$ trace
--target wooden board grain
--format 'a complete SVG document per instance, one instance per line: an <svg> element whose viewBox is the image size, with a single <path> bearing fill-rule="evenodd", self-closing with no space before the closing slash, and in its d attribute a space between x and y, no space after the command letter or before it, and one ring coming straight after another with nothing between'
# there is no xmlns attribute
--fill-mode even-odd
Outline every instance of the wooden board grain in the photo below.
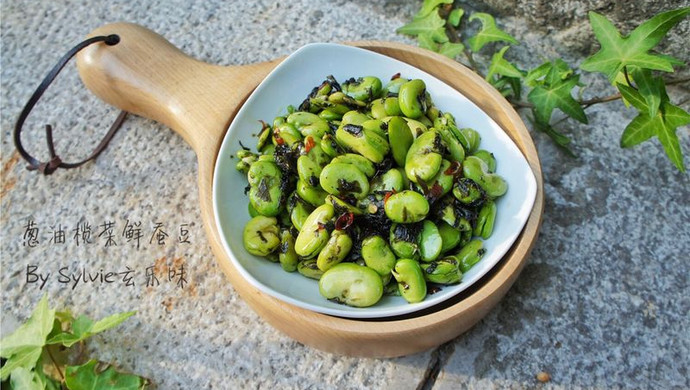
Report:
<svg viewBox="0 0 690 390"><path fill-rule="evenodd" d="M354 356L387 357L406 355L435 347L465 332L487 314L502 298L518 277L537 238L544 204L542 172L535 146L524 124L509 103L492 87L476 74L459 63L429 51L397 43L370 41L351 42L350 44L398 59L434 75L472 100L500 125L524 154L537 180L537 193L535 203L524 229L511 249L493 270L471 288L453 299L432 309L406 317L369 320L345 319L317 313L290 305L259 291L242 278L229 260L223 248L214 218L212 199L212 187L214 166L219 148L230 122L250 93L281 60L242 66L224 67L207 64L188 57L160 36L140 26L126 23L116 23L96 29L89 36L119 34L122 40L117 46L92 45L78 55L77 64L82 79L88 88L109 104L165 124L181 135L195 151L198 158L200 207L207 236L218 262L237 292L268 323L301 343L326 351Z"/></svg>

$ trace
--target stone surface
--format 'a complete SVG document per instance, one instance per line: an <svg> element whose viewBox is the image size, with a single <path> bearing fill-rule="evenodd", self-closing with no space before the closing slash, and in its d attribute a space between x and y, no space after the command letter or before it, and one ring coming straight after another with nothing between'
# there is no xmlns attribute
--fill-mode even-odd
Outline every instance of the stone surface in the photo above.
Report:
<svg viewBox="0 0 690 390"><path fill-rule="evenodd" d="M190 55L208 62L226 65L252 63L285 55L309 42L372 39L412 42L394 32L416 12L418 2L366 1L225 2L216 0L194 3L175 1L46 2L2 1L1 118L2 175L0 229L3 336L24 319L44 292L53 305L97 318L119 311L138 310L135 317L88 343L92 355L150 378L163 389L221 388L412 388L421 383L427 388L534 388L539 371L549 372L552 379L544 388L689 388L690 270L690 188L688 176L673 169L656 140L627 151L617 147L621 131L635 114L618 102L589 108L589 126L566 121L561 129L575 138L576 159L561 153L542 133L533 133L544 169L546 206L539 240L521 277L498 307L470 331L439 350L396 359L363 359L335 356L300 345L272 329L247 307L225 280L206 243L198 209L195 156L183 140L163 126L142 118L130 117L107 150L93 163L46 177L25 170L12 145L11 130L22 106L56 59L92 29L107 22L123 20L140 23L160 33ZM67 162L86 155L116 115L84 90L72 65L68 67L30 117L23 138L31 152L45 156L43 124L56 124L57 147ZM500 25L524 43L509 52L512 59L529 67L545 57L561 56L575 63L582 55L562 47L562 30L547 35L530 27L540 22L521 12L498 19ZM59 283L58 274L63 266L67 273L133 270L136 285ZM587 96L602 96L612 91L600 77L586 74ZM140 249L121 235L127 221L143 223ZM25 280L27 264L52 275L43 289ZM92 226L92 245L75 244L72 229L85 222ZM27 222L31 221L40 229L40 241L34 249L23 245ZM184 263L188 283L183 290L168 280L168 271L178 271ZM156 221L169 233L164 246L149 242ZM115 223L114 236L117 246L104 247L107 235L98 236L108 220ZM688 94L678 87L669 93L688 110ZM690 138L687 127L679 131L683 151L690 154ZM161 285L146 287L146 271L151 266ZM49 241L60 227L66 231L65 245ZM176 243L182 226L189 231L189 244ZM427 366L440 367L440 374L425 381ZM688 59L687 49L676 55Z"/></svg>
<svg viewBox="0 0 690 390"><path fill-rule="evenodd" d="M590 53L596 48L592 43L594 38L587 15L588 11L594 11L607 16L622 31L627 34L639 25L657 13L690 6L690 2L686 0L665 0L661 1L589 0L582 1L560 0L547 1L543 0L481 0L493 14L517 16L524 17L530 28L540 30L547 34L554 34L560 43L574 50ZM662 52L677 56L687 62L687 38L690 33L690 20L684 20L675 27L674 34L664 41L658 49Z"/></svg>

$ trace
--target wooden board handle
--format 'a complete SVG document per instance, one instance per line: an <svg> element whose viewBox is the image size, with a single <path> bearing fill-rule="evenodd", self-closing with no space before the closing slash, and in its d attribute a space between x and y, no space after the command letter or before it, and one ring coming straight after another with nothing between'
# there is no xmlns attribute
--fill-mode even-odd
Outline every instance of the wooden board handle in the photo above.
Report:
<svg viewBox="0 0 690 390"><path fill-rule="evenodd" d="M112 47L102 43L94 44L81 51L77 57L77 66L81 77L87 88L107 103L129 112L160 122L172 128L186 140L198 154L218 145L233 116L249 94L275 65L275 62L227 67L208 64L189 57L161 36L141 26L128 23L114 23L95 29L89 36L117 34L121 41Z"/></svg>

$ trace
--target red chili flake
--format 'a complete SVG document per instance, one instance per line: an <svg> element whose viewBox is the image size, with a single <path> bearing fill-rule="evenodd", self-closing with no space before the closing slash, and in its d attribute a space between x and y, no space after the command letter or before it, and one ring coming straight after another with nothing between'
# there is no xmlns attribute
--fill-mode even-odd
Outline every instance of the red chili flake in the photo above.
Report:
<svg viewBox="0 0 690 390"><path fill-rule="evenodd" d="M429 195L434 198L438 198L442 195L443 191L443 189L441 185L437 182L435 182L433 186L430 188Z"/></svg>
<svg viewBox="0 0 690 390"><path fill-rule="evenodd" d="M391 78L391 80L394 80L400 78L401 74L399 71L398 73L394 74Z"/></svg>
<svg viewBox="0 0 690 390"><path fill-rule="evenodd" d="M319 231L320 230L324 230L326 229L326 225L322 223L318 222L320 223L317 223Z"/></svg>
<svg viewBox="0 0 690 390"><path fill-rule="evenodd" d="M461 167L461 164L457 161L453 161L449 167L444 173L446 175L453 175L453 176L459 172Z"/></svg>
<svg viewBox="0 0 690 390"><path fill-rule="evenodd" d="M308 152L315 146L315 142L311 136L309 136L306 138L305 145L305 149L306 153L310 153Z"/></svg>
<svg viewBox="0 0 690 390"><path fill-rule="evenodd" d="M384 205L392 195L396 193L395 189L394 189L391 191L386 192L385 196L384 197Z"/></svg>
<svg viewBox="0 0 690 390"><path fill-rule="evenodd" d="M345 213L344 213L336 220L335 225L335 229L338 230L344 230L351 226L354 221L354 214L351 212L347 212Z"/></svg>
<svg viewBox="0 0 690 390"><path fill-rule="evenodd" d="M282 145L286 142L280 136L278 132L274 132L274 137L278 145Z"/></svg>

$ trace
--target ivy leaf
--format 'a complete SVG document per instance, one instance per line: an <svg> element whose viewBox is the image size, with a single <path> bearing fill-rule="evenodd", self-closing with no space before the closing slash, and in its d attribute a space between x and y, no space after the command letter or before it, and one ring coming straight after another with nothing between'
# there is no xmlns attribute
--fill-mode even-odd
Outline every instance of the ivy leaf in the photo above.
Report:
<svg viewBox="0 0 690 390"><path fill-rule="evenodd" d="M16 367L11 373L10 386L12 389L33 390L44 390L45 384L41 380L36 373L26 368L22 367Z"/></svg>
<svg viewBox="0 0 690 390"><path fill-rule="evenodd" d="M124 374L117 371L110 365L105 365L105 368L95 360L92 360L80 366L67 366L65 374L65 383L68 389L73 390L109 389L114 390L134 390L143 389L147 385L148 381L138 376L129 374Z"/></svg>
<svg viewBox="0 0 690 390"><path fill-rule="evenodd" d="M633 79L637 85L640 95L645 99L648 109L649 115L652 117L656 116L658 110L663 100L668 100L663 83L660 77L653 77L650 70L646 69L635 69L633 72Z"/></svg>
<svg viewBox="0 0 690 390"><path fill-rule="evenodd" d="M681 172L685 172L683 161L683 157L676 131L678 127L690 124L690 115L682 109L672 104L668 101L663 101L655 116L651 116L649 106L645 105L643 110L640 110L640 114L631 121L625 129L622 135L620 143L621 147L628 148L639 144L655 136L658 137L668 157ZM635 94L635 90L627 86L619 85L621 93L624 96L637 108L647 103L639 93Z"/></svg>
<svg viewBox="0 0 690 390"><path fill-rule="evenodd" d="M30 370L35 366L40 356L47 337L53 328L53 324L55 316L55 311L48 308L47 296L44 295L39 302L28 320L10 335L0 341L0 357L7 359L6 363L0 370L0 380L5 381L12 371L18 367L23 367Z"/></svg>
<svg viewBox="0 0 690 390"><path fill-rule="evenodd" d="M617 87L623 99L630 104L631 104L642 113L647 113L648 111L647 103L637 90L625 84L617 84Z"/></svg>
<svg viewBox="0 0 690 390"><path fill-rule="evenodd" d="M452 59L454 59L460 54L464 51L465 47L462 43L458 43L446 42L441 45L438 51L439 53Z"/></svg>
<svg viewBox="0 0 690 390"><path fill-rule="evenodd" d="M98 321L94 323L92 320L85 316L81 315L74 321L71 328L71 332L63 332L54 336L47 341L47 344L61 344L67 347L69 347L90 337L98 333L119 325L119 324L136 313L136 311L132 311L128 312L114 314Z"/></svg>
<svg viewBox="0 0 690 390"><path fill-rule="evenodd" d="M461 19L464 14L464 9L460 8L454 8L450 13L447 19L449 24L450 23L453 27L457 27L460 23Z"/></svg>
<svg viewBox="0 0 690 390"><path fill-rule="evenodd" d="M623 37L611 22L603 16L593 11L589 11L590 22L595 35L601 46L599 51L585 60L580 67L584 70L591 72L599 72L605 74L612 83L617 74L626 66L632 66L669 72L673 72L673 65L678 63L678 60L668 56L649 53L649 51L657 45L670 29L690 13L690 7L680 9L664 12L657 15L640 25L627 36Z"/></svg>
<svg viewBox="0 0 690 390"><path fill-rule="evenodd" d="M569 147L571 141L568 137L554 129L549 123L546 123L539 120L535 114L532 122L536 129L545 133L555 142L557 146L563 150L572 157L576 157L576 156ZM535 113L533 109L533 115Z"/></svg>
<svg viewBox="0 0 690 390"><path fill-rule="evenodd" d="M442 4L451 4L454 0L424 0L422 6L418 12L414 17L414 19L420 19L426 16L434 11Z"/></svg>
<svg viewBox="0 0 690 390"><path fill-rule="evenodd" d="M490 81L494 75L498 74L498 75L516 78L520 78L524 77L524 73L511 63L503 58L504 54L511 46L505 46L493 55L486 77L486 81Z"/></svg>
<svg viewBox="0 0 690 390"><path fill-rule="evenodd" d="M486 44L492 42L502 41L514 44L520 44L517 40L497 27L494 18L490 14L484 13L475 13L470 16L469 20L470 22L477 19L481 22L482 27L476 35L468 39L467 43L473 52L478 52Z"/></svg>
<svg viewBox="0 0 690 390"><path fill-rule="evenodd" d="M422 33L417 36L418 43L419 47L430 50L436 52L438 51L438 44L434 41L429 33Z"/></svg>
<svg viewBox="0 0 690 390"><path fill-rule="evenodd" d="M574 87L579 84L579 76L575 75L563 80L550 75L559 71L553 66L546 78L547 79L556 81L551 84L545 83L534 88L528 95L528 100L532 102L535 106L535 115L537 120L544 123L549 123L553 110L558 108L567 115L583 123L588 123L587 118L580 104L572 97L571 92Z"/></svg>
<svg viewBox="0 0 690 390"><path fill-rule="evenodd" d="M395 30L399 33L414 36L418 36L421 34L428 34L431 39L436 42L441 43L447 42L448 38L445 32L445 20L441 18L437 12L432 12L427 15L419 19L415 19L409 23Z"/></svg>

